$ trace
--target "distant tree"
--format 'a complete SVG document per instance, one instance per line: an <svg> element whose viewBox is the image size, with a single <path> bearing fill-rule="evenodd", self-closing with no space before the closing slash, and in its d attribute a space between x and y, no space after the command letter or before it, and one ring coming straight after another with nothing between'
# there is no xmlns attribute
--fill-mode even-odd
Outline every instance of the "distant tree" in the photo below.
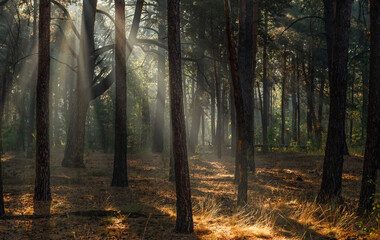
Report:
<svg viewBox="0 0 380 240"><path fill-rule="evenodd" d="M318 197L318 202L340 202L340 198L342 183L343 159L343 150L345 143L345 125L346 103L347 79L347 69L349 42L350 24L352 0L338 0L336 4L336 10L335 31L333 43L332 64L330 83L330 110L328 132L325 154L323 169L323 175L321 187Z"/></svg>
<svg viewBox="0 0 380 240"><path fill-rule="evenodd" d="M168 0L168 45L169 67L169 74L171 114L173 156L175 168L175 175L177 202L176 204L177 210L177 217L175 231L182 233L193 233L193 222L191 196L190 181L187 153L185 121L184 115L182 82L181 63L180 17L180 0Z"/></svg>
<svg viewBox="0 0 380 240"><path fill-rule="evenodd" d="M116 24L115 37L116 41L115 48L115 66L116 88L116 96L115 119L115 143L114 164L112 186L128 186L127 175L127 136L126 121L127 99L126 92L127 94L126 83L126 48L125 13L125 0L115 0L115 26Z"/></svg>
<svg viewBox="0 0 380 240"><path fill-rule="evenodd" d="M370 69L369 92L368 117L367 124L367 139L364 160L361 191L358 212L360 214L369 214L372 210L374 199L376 188L377 169L379 168L380 154L380 77L380 67L379 69L380 61L380 2L376 0L370 0L370 16L371 28L370 26L371 37L370 46L371 46Z"/></svg>
<svg viewBox="0 0 380 240"><path fill-rule="evenodd" d="M158 66L157 71L157 96L154 123L153 129L152 146L152 152L162 152L164 144L164 137L163 133L165 124L164 123L165 119L164 115L165 111L165 103L166 91L167 85L165 80L166 76L165 56L166 54L165 50L159 46L157 57ZM163 45L165 45L165 39L167 34L166 25L166 15L167 1L165 0L163 1L158 1L158 23L158 41Z"/></svg>
<svg viewBox="0 0 380 240"><path fill-rule="evenodd" d="M95 61L100 54L109 50L111 46L106 46L102 48L94 49L94 28L97 0L84 0L83 3L82 25L79 55L79 62L77 78L77 85L72 98L72 106L70 106L70 116L69 118L67 138L62 166L67 167L73 167L78 168L85 167L83 159L85 136L85 126L87 113L90 102L104 93L114 83L114 70L99 81L94 81L94 67ZM127 61L132 51L132 47L136 42L136 37L138 32L144 0L137 0L131 30L128 39L128 46L125 58Z"/></svg>
<svg viewBox="0 0 380 240"><path fill-rule="evenodd" d="M36 142L36 167L35 192L34 199L40 201L47 201L51 200L50 183L50 157L49 134L49 92L50 58L50 0L40 0L39 15L39 33L38 56L38 74L37 87L36 124L37 135Z"/></svg>
<svg viewBox="0 0 380 240"><path fill-rule="evenodd" d="M3 124L4 107L6 92L8 77L8 71L9 71L8 67L9 49L8 49L6 58L5 60L5 64L0 84L0 216L3 216L5 213L4 205L3 188L2 164L2 162L1 158L3 154L2 128Z"/></svg>

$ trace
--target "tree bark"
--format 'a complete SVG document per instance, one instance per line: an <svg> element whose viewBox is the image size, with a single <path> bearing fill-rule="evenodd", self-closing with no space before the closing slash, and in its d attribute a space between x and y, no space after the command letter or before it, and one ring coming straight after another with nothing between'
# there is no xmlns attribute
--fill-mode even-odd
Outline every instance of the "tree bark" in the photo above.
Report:
<svg viewBox="0 0 380 240"><path fill-rule="evenodd" d="M367 124L367 137L362 179L362 184L359 203L358 214L370 214L372 210L374 199L374 195L376 191L376 186L377 170L379 166L380 152L380 76L380 71L379 67L380 61L380 2L375 0L370 0L371 44L370 70L369 91L368 119Z"/></svg>
<svg viewBox="0 0 380 240"><path fill-rule="evenodd" d="M333 44L332 65L332 70L330 82L330 109L328 133L325 154L323 169L323 177L320 191L317 198L319 202L340 202L341 200L342 171L343 167L343 156L342 149L344 148L345 140L345 120L346 102L347 80L347 68L349 41L350 23L352 0L337 0L336 10L335 33Z"/></svg>
<svg viewBox="0 0 380 240"><path fill-rule="evenodd" d="M50 182L50 157L49 134L49 86L50 64L50 0L40 0L39 15L39 28L38 61L37 97L36 114L37 123L36 124L37 135L36 142L36 167L35 190L34 199L38 201L51 201Z"/></svg>
<svg viewBox="0 0 380 240"><path fill-rule="evenodd" d="M169 73L171 108L172 139L173 155L175 166L176 191L177 199L177 214L175 231L182 233L193 233L193 222L191 197L190 180L188 164L186 139L185 121L183 103L183 94L181 74L181 51L180 28L180 0L168 0L168 39Z"/></svg>
<svg viewBox="0 0 380 240"><path fill-rule="evenodd" d="M127 128L126 124L127 118L126 110L127 106L126 68L126 45L125 22L125 0L115 0L115 39L116 43L115 48L115 66L116 88L115 120L115 148L114 161L113 176L111 186L123 187L128 186L127 171Z"/></svg>
<svg viewBox="0 0 380 240"><path fill-rule="evenodd" d="M245 125L248 148L248 160L251 171L255 171L254 156L254 130L253 115L254 111L253 92L254 87L253 58L254 49L253 42L253 21L253 17L254 4L253 0L239 0L239 33L238 56L238 67L240 79L242 87L242 97L244 102L244 106L246 106L244 113L246 120L246 127Z"/></svg>
<svg viewBox="0 0 380 240"><path fill-rule="evenodd" d="M236 126L237 138L236 161L238 164L238 169L235 169L239 172L238 183L238 199L237 204L240 206L244 206L247 202L247 190L248 186L247 171L247 150L248 146L245 127L246 125L246 121L244 112L244 103L242 95L242 87L239 76L238 72L233 35L231 24L230 11L230 4L229 0L224 0L224 8L226 19L226 29L228 48L228 55L230 66L231 78L234 91L234 95L236 114Z"/></svg>

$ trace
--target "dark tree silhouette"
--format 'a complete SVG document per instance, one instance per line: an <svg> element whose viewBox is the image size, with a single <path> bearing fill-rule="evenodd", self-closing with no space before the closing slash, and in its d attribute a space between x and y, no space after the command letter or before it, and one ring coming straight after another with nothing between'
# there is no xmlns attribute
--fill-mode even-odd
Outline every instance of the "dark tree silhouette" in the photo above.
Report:
<svg viewBox="0 0 380 240"><path fill-rule="evenodd" d="M115 60L116 94L115 121L115 145L114 164L112 186L128 186L127 175L127 131L126 122L127 118L126 111L127 106L126 85L126 44L125 21L125 0L115 0L115 23L116 27L115 36L116 41L115 48Z"/></svg>
<svg viewBox="0 0 380 240"><path fill-rule="evenodd" d="M349 41L350 23L352 0L338 0L336 6L335 35L334 33L332 60L332 69L330 81L330 110L328 132L325 154L323 169L323 177L320 191L318 195L318 202L341 202L340 198L342 182L343 158L343 151L345 143L345 125L347 78L347 68Z"/></svg>
<svg viewBox="0 0 380 240"><path fill-rule="evenodd" d="M230 10L230 4L229 0L224 0L224 7L226 19L226 29L227 39L228 49L227 47L230 67L231 77L233 88L234 94L234 98L236 113L236 123L237 143L235 161L237 165L236 173L238 181L238 200L237 202L239 206L243 206L246 204L247 200L248 176L247 178L247 151L248 146L245 125L246 127L246 121L244 111L244 104L242 94L242 88L238 72L237 62L236 58L235 47L231 23Z"/></svg>
<svg viewBox="0 0 380 240"><path fill-rule="evenodd" d="M379 69L380 61L380 2L375 0L370 1L371 43L370 71L369 90L369 102L368 109L367 132L367 138L363 169L362 182L358 212L360 214L369 214L372 210L374 200L373 196L376 190L376 186L377 170L379 166L380 152L380 76L380 67Z"/></svg>
<svg viewBox="0 0 380 240"><path fill-rule="evenodd" d="M169 77L171 113L172 140L173 154L175 169L175 175L177 202L176 201L177 213L176 224L175 231L182 233L193 233L193 222L191 196L190 181L187 153L186 140L186 134L183 101L182 79L181 68L181 51L180 28L180 0L168 0L168 45L169 67Z"/></svg>
<svg viewBox="0 0 380 240"><path fill-rule="evenodd" d="M38 56L38 72L37 87L36 124L37 135L36 142L36 167L35 192L34 199L40 201L47 201L51 200L50 183L50 157L49 134L49 85L50 63L50 0L41 0L39 8L39 33Z"/></svg>

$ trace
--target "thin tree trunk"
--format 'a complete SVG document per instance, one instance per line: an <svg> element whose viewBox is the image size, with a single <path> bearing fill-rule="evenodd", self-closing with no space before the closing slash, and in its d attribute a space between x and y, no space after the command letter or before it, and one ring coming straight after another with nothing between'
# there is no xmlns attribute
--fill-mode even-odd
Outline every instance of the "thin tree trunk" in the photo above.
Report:
<svg viewBox="0 0 380 240"><path fill-rule="evenodd" d="M291 95L292 103L292 138L293 142L297 142L297 94L296 83L297 79L296 74L297 76L296 58L294 54L292 58L293 70L291 85L291 89L292 93Z"/></svg>
<svg viewBox="0 0 380 240"><path fill-rule="evenodd" d="M157 98L154 123L153 132L152 152L162 153L164 148L164 124L165 119L164 115L165 111L165 107L166 87L167 87L165 79L166 77L165 54L166 54L164 48L159 48L157 58L158 65L157 74L157 83L158 81L157 90ZM158 6L159 14L158 39L164 45L166 36L166 25L165 25L167 1L165 0L159 2L159 8Z"/></svg>
<svg viewBox="0 0 380 240"><path fill-rule="evenodd" d="M371 46L370 69L369 92L369 97L367 129L367 137L362 179L362 184L359 203L358 214L370 214L373 208L374 196L376 189L377 168L379 168L380 150L380 74L380 68L378 67L380 63L380 1L372 0L370 2L371 34Z"/></svg>
<svg viewBox="0 0 380 240"><path fill-rule="evenodd" d="M267 40L265 36L263 46L263 98L262 123L263 145L263 150L267 152L268 138L268 123L269 101L269 83L267 73L268 58L267 53ZM264 30L267 34L268 30L268 15L265 11L264 16Z"/></svg>
<svg viewBox="0 0 380 240"><path fill-rule="evenodd" d="M8 66L7 68L8 63L9 53L10 52L8 49L5 61L5 65L4 70L0 84L1 88L0 93L1 94L0 99L0 216L6 215L5 214L4 204L3 187L2 162L1 158L4 152L3 150L2 131L3 119L4 111L4 107L7 90L8 72Z"/></svg>
<svg viewBox="0 0 380 240"><path fill-rule="evenodd" d="M28 147L27 157L32 157L31 145L33 144L33 134L35 127L35 116L36 94L36 83L37 79L36 74L36 69L33 69L32 76L31 74L30 89L29 110L28 119L29 117L29 126L27 130L27 149ZM37 46L37 19L38 5L38 1L34 0L33 3L34 8L33 13L33 46Z"/></svg>
<svg viewBox="0 0 380 240"><path fill-rule="evenodd" d="M50 157L49 134L49 86L50 64L50 0L40 0L39 15L39 28L38 61L37 99L36 114L37 122L36 127L37 131L36 150L36 168L35 190L34 199L38 201L51 201L50 182Z"/></svg>
<svg viewBox="0 0 380 240"><path fill-rule="evenodd" d="M151 123L150 118L149 101L148 88L146 87L145 86L144 93L142 96L142 102L141 106L142 116L142 123L141 142L141 147L146 149L148 141L150 133L150 127Z"/></svg>
<svg viewBox="0 0 380 240"><path fill-rule="evenodd" d="M329 124L325 155L323 169L323 175L321 187L318 197L318 202L341 202L341 196L342 175L343 165L343 156L342 149L344 148L345 140L345 120L346 102L347 80L347 68L349 41L350 23L352 0L343 0L337 1L336 10L335 33L333 44L332 65L332 70L330 82L330 109Z"/></svg>
<svg viewBox="0 0 380 240"><path fill-rule="evenodd" d="M186 138L185 121L183 103L183 97L181 73L181 51L180 28L180 4L179 0L168 0L168 40L169 70L170 92L171 105L172 135L173 154L175 166L176 192L177 198L177 214L175 231L182 233L193 233L193 224L190 181L187 153Z"/></svg>
<svg viewBox="0 0 380 240"><path fill-rule="evenodd" d="M287 56L285 51L283 54L283 62L282 81L282 86L281 105L281 143L284 147L285 143L285 113L286 95L286 87L287 69Z"/></svg>

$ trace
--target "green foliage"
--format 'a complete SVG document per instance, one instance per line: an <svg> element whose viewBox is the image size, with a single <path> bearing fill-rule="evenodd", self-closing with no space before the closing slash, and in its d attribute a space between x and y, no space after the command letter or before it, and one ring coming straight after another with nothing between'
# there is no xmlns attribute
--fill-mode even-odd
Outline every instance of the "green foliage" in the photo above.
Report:
<svg viewBox="0 0 380 240"><path fill-rule="evenodd" d="M20 149L19 145L18 147L19 136L18 132L16 128L12 126L8 126L10 127L5 128L3 134L3 147L4 151L16 151Z"/></svg>
<svg viewBox="0 0 380 240"><path fill-rule="evenodd" d="M376 193L372 195L370 199L374 200L373 201L372 206L372 210L370 216L370 220L369 224L364 224L361 220L358 224L358 225L361 230L362 231L370 235L376 235L380 234L380 193Z"/></svg>

